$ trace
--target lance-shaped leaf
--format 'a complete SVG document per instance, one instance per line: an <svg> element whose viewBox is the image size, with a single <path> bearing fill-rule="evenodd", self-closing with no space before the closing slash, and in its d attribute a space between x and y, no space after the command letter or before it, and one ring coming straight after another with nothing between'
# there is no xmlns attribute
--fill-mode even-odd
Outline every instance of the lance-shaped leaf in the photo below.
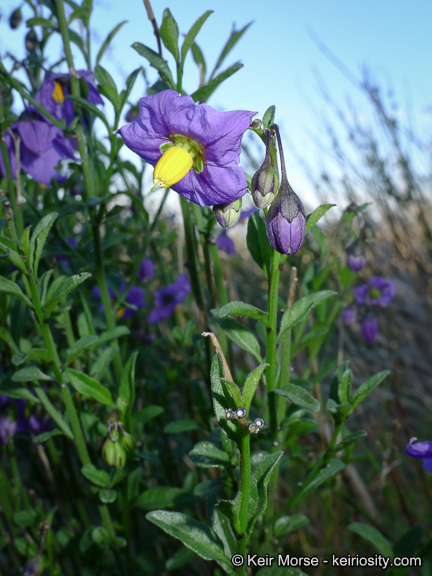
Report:
<svg viewBox="0 0 432 576"><path fill-rule="evenodd" d="M123 108L127 101L134 85L139 73L141 72L142 68L142 67L135 69L131 74L130 74L126 80L126 88L121 91L120 96L120 101L121 108Z"/></svg>
<svg viewBox="0 0 432 576"><path fill-rule="evenodd" d="M90 376L100 381L119 350L117 347L109 346L103 350L96 360L93 363L90 370Z"/></svg>
<svg viewBox="0 0 432 576"><path fill-rule="evenodd" d="M215 73L222 64L226 57L249 27L253 23L251 22L238 31L234 30L232 31L216 63L210 78L214 78L213 77Z"/></svg>
<svg viewBox="0 0 432 576"><path fill-rule="evenodd" d="M108 47L115 35L127 21L125 20L116 25L114 28L108 35L102 44L100 48L96 57L96 65L99 64L99 63Z"/></svg>
<svg viewBox="0 0 432 576"><path fill-rule="evenodd" d="M277 340L278 343L284 339L287 331L302 321L307 319L314 308L324 300L332 296L338 294L334 291L330 290L326 290L307 295L294 303L289 309L284 312L279 333Z"/></svg>
<svg viewBox="0 0 432 576"><path fill-rule="evenodd" d="M27 226L29 227L25 228L22 234L21 239L21 248L23 252L27 259L29 259L30 255L30 238L31 226Z"/></svg>
<svg viewBox="0 0 432 576"><path fill-rule="evenodd" d="M95 116L101 120L104 124L109 132L111 133L111 129L109 124L104 113L95 105L86 99L80 96L68 95L67 98L71 100L79 106ZM61 212L62 216L66 214L68 209L71 211L76 211L75 208L80 208L72 205L73 206L68 206Z"/></svg>
<svg viewBox="0 0 432 576"><path fill-rule="evenodd" d="M187 53L192 46L196 37L204 23L207 19L213 12L213 10L208 10L201 16L197 20L193 25L185 37L181 49L181 61L183 67Z"/></svg>
<svg viewBox="0 0 432 576"><path fill-rule="evenodd" d="M272 474L279 462L283 454L283 451L278 451L265 457L260 463L254 472L251 477L251 487L249 503L247 533L249 538L252 533L254 526L260 515L264 513L267 507L268 500L267 489Z"/></svg>
<svg viewBox="0 0 432 576"><path fill-rule="evenodd" d="M147 59L152 67L156 68L160 72L162 76L169 85L171 89L175 89L175 85L172 76L171 72L165 60L157 53L148 47L138 42L132 43L132 48L136 50L139 54Z"/></svg>
<svg viewBox="0 0 432 576"><path fill-rule="evenodd" d="M32 307L32 303L30 301L20 288L16 283L7 279L3 277L0 277L0 294L2 293L16 298L24 302L27 306Z"/></svg>
<svg viewBox="0 0 432 576"><path fill-rule="evenodd" d="M249 414L250 406L257 387L261 378L262 374L265 369L270 364L262 364L253 370L248 376L245 382L242 395L243 397L244 407Z"/></svg>
<svg viewBox="0 0 432 576"><path fill-rule="evenodd" d="M320 219L330 208L336 206L335 204L328 204L319 206L315 209L313 213L309 214L306 219L306 224L305 233L307 233Z"/></svg>
<svg viewBox="0 0 432 576"><path fill-rule="evenodd" d="M351 406L353 410L383 381L391 372L388 370L384 370L374 375L361 385L353 395L351 401Z"/></svg>
<svg viewBox="0 0 432 576"><path fill-rule="evenodd" d="M315 412L319 411L320 405L318 401L314 398L303 388L294 384L290 383L283 388L284 389L276 388L274 391L275 394L289 398L293 403L304 408Z"/></svg>
<svg viewBox="0 0 432 576"><path fill-rule="evenodd" d="M84 337L76 341L70 349L66 360L64 366L65 368L71 364L74 360L80 356L82 352L86 349L92 344L98 340L97 336L93 335L89 335Z"/></svg>
<svg viewBox="0 0 432 576"><path fill-rule="evenodd" d="M260 268L263 270L267 277L269 277L270 265L271 247L267 237L266 226L265 222L260 216L258 210L249 217L247 233L247 246L253 258Z"/></svg>
<svg viewBox="0 0 432 576"><path fill-rule="evenodd" d="M21 384L14 382L4 380L0 382L0 393L14 399L25 399L33 401L39 404L39 399L35 397L33 393L26 387Z"/></svg>
<svg viewBox="0 0 432 576"><path fill-rule="evenodd" d="M336 454L341 451L356 443L360 438L368 436L366 430L360 430L347 436L338 444L327 454L330 455Z"/></svg>
<svg viewBox="0 0 432 576"><path fill-rule="evenodd" d="M167 49L173 56L176 62L179 63L180 61L180 56L178 44L179 32L178 24L170 12L169 8L166 8L163 13L163 18L162 23L160 29L160 36L164 44Z"/></svg>
<svg viewBox="0 0 432 576"><path fill-rule="evenodd" d="M87 464L81 468L82 474L91 482L97 486L105 488L105 487L109 486L110 482L110 475L106 471L98 469L93 464Z"/></svg>
<svg viewBox="0 0 432 576"><path fill-rule="evenodd" d="M220 311L213 309L211 311L217 322L228 337L240 347L248 352L259 362L261 362L261 357L259 344L253 333L247 328L231 317L220 317Z"/></svg>
<svg viewBox="0 0 432 576"><path fill-rule="evenodd" d="M48 318L57 305L63 300L64 300L69 293L92 275L89 273L83 273L81 274L75 275L66 279L62 279L61 283L57 286L54 292L49 300L46 305L44 310L46 319Z"/></svg>
<svg viewBox="0 0 432 576"><path fill-rule="evenodd" d="M110 391L101 385L98 381L83 373L73 369L68 368L65 372L72 386L81 394L86 395L103 404L115 407Z"/></svg>
<svg viewBox="0 0 432 576"><path fill-rule="evenodd" d="M189 453L190 458L198 467L205 468L216 468L223 469L230 461L229 455L225 451L220 449L209 441L204 441L196 444L193 449Z"/></svg>
<svg viewBox="0 0 432 576"><path fill-rule="evenodd" d="M232 557L235 552L236 548L236 540L231 524L226 516L219 509L215 507L212 512L211 517L211 525L213 529L219 538L223 545L225 553L228 557Z"/></svg>
<svg viewBox="0 0 432 576"><path fill-rule="evenodd" d="M308 517L302 514L295 514L291 516L284 516L276 520L274 527L274 534L276 538L278 538L290 532L296 532L302 527L306 525L310 522Z"/></svg>
<svg viewBox="0 0 432 576"><path fill-rule="evenodd" d="M239 491L236 496L233 500L221 500L216 504L216 508L222 512L230 521L236 533L241 536L242 532L240 521L241 498L241 494Z"/></svg>
<svg viewBox="0 0 432 576"><path fill-rule="evenodd" d="M231 66L223 72L211 80L207 85L203 86L191 94L191 96L196 103L199 100L207 100L210 96L222 82L231 76L243 67L243 63L237 62Z"/></svg>
<svg viewBox="0 0 432 576"><path fill-rule="evenodd" d="M223 364L220 354L215 354L212 361L210 377L211 377L211 387L213 406L214 412L219 425L228 437L235 442L238 443L238 430L233 421L227 420L225 409L231 407L232 407L233 401L226 388L222 384L221 380L224 376Z"/></svg>
<svg viewBox="0 0 432 576"><path fill-rule="evenodd" d="M98 83L98 91L103 95L109 99L114 106L117 111L119 106L119 97L116 85L112 77L108 71L100 65L95 66L95 77Z"/></svg>
<svg viewBox="0 0 432 576"><path fill-rule="evenodd" d="M20 352L13 355L12 360L12 364L16 366L20 366L21 364L36 360L41 361L50 362L51 358L47 350L45 349L31 348L28 353Z"/></svg>
<svg viewBox="0 0 432 576"><path fill-rule="evenodd" d="M233 301L223 306L219 311L220 317L231 316L237 316L250 318L261 322L264 326L269 327L268 316L267 312L261 310L252 305L243 302Z"/></svg>
<svg viewBox="0 0 432 576"><path fill-rule="evenodd" d="M173 507L192 502L195 500L194 494L182 488L166 486L158 486L153 488L148 489L139 496L135 502L135 506L148 510L156 510L160 508Z"/></svg>
<svg viewBox="0 0 432 576"><path fill-rule="evenodd" d="M243 407L243 399L240 390L236 384L230 381L225 378L221 378L221 381L223 385L227 389L233 400L235 409L236 408Z"/></svg>
<svg viewBox="0 0 432 576"><path fill-rule="evenodd" d="M23 260L18 251L18 248L14 242L3 236L0 236L0 251L5 255L0 258L5 258L22 273L26 275L27 270Z"/></svg>
<svg viewBox="0 0 432 576"><path fill-rule="evenodd" d="M382 534L379 530L374 527L359 522L355 522L348 525L348 529L355 533L359 535L364 539L370 542L381 555L388 558L393 559L394 554L391 546L388 540Z"/></svg>
<svg viewBox="0 0 432 576"><path fill-rule="evenodd" d="M135 366L138 352L134 352L129 358L127 363L123 371L119 391L119 399L117 404L120 411L125 419L125 424L129 429L130 425L130 421L131 411L135 397Z"/></svg>
<svg viewBox="0 0 432 576"><path fill-rule="evenodd" d="M270 125L274 123L275 113L275 106L273 105L268 108L264 114L262 121L262 124L263 130L267 129L271 126Z"/></svg>
<svg viewBox="0 0 432 576"><path fill-rule="evenodd" d="M24 382L37 380L48 381L52 381L53 378L43 373L40 369L35 366L30 366L23 368L14 373L12 377L12 381L17 382Z"/></svg>
<svg viewBox="0 0 432 576"><path fill-rule="evenodd" d="M182 513L157 510L147 514L146 518L172 536L176 538L202 558L206 560L213 560L217 562L228 575L233 576L237 575L232 567L230 559L226 555L214 531L208 526Z"/></svg>
<svg viewBox="0 0 432 576"><path fill-rule="evenodd" d="M286 505L286 508L291 508L298 504L309 494L316 489L322 484L334 476L345 468L345 464L342 460L334 459L317 473L313 470L306 479L301 487L293 496Z"/></svg>
<svg viewBox="0 0 432 576"><path fill-rule="evenodd" d="M29 261L30 267L33 271L34 275L37 276L37 271L40 258L45 242L51 228L58 216L58 213L52 212L42 218L35 228L30 241L30 256Z"/></svg>

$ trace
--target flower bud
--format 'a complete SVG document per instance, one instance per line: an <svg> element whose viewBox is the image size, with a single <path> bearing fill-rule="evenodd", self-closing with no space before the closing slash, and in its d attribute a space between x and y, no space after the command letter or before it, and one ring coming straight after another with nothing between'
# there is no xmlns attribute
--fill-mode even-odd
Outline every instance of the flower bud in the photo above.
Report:
<svg viewBox="0 0 432 576"><path fill-rule="evenodd" d="M253 130L257 130L261 129L262 125L262 121L260 119L256 119L252 121L249 127L249 129Z"/></svg>
<svg viewBox="0 0 432 576"><path fill-rule="evenodd" d="M25 47L27 51L31 53L35 52L36 49L38 44L38 38L36 33L32 27L28 32L25 37Z"/></svg>
<svg viewBox="0 0 432 576"><path fill-rule="evenodd" d="M121 443L123 447L127 452L131 452L133 451L135 447L135 443L134 439L132 435L125 431L123 431L121 437Z"/></svg>
<svg viewBox="0 0 432 576"><path fill-rule="evenodd" d="M260 169L253 175L251 185L251 192L254 203L258 208L263 209L269 206L275 197L278 186L278 177L277 168L273 167L271 160L270 149L270 133L267 129L266 134L267 138L266 151L266 155L263 163Z"/></svg>
<svg viewBox="0 0 432 576"><path fill-rule="evenodd" d="M300 199L290 186L287 178L284 159L281 139L277 125L273 124L277 136L280 156L282 177L281 185L277 194L268 211L266 221L268 238L275 250L282 254L295 254L300 248L304 240L305 234L306 217L303 205Z"/></svg>
<svg viewBox="0 0 432 576"><path fill-rule="evenodd" d="M367 262L365 254L363 250L362 244L358 238L348 247L347 252L347 263L350 270L357 272L361 270L366 266Z"/></svg>
<svg viewBox="0 0 432 576"><path fill-rule="evenodd" d="M242 201L241 198L236 201L217 205L216 204L213 208L218 222L222 227L227 228L233 227L238 221L240 217Z"/></svg>
<svg viewBox="0 0 432 576"><path fill-rule="evenodd" d="M138 108L135 106L134 106L130 108L126 114L125 117L126 122L133 122L138 116Z"/></svg>
<svg viewBox="0 0 432 576"><path fill-rule="evenodd" d="M374 314L368 312L363 318L360 323L361 332L363 337L366 342L371 343L375 341L378 331L378 323L377 319Z"/></svg>
<svg viewBox="0 0 432 576"><path fill-rule="evenodd" d="M238 408L237 408L235 412L236 418L241 419L243 419L246 415L246 409L242 407Z"/></svg>
<svg viewBox="0 0 432 576"><path fill-rule="evenodd" d="M11 29L14 30L18 28L22 21L22 16L21 7L19 7L12 12L9 18L9 24Z"/></svg>

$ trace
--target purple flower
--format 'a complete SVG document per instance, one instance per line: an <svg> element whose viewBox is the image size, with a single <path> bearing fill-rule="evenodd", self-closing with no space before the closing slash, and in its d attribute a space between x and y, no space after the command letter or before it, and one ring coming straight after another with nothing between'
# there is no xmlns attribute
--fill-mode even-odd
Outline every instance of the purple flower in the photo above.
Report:
<svg viewBox="0 0 432 576"><path fill-rule="evenodd" d="M122 127L119 131L127 146L153 166L159 164L154 176L155 185L170 186L183 197L201 206L208 206L231 202L240 198L247 192L247 183L243 170L238 164L240 156L242 136L249 126L255 112L245 111L220 112L205 104L197 105L190 96L181 96L173 90L167 90L140 99L139 117L131 123ZM159 162L168 151L171 162L167 159L164 173ZM181 170L174 179L174 163L176 168L181 162ZM163 174L168 175L165 180Z"/></svg>
<svg viewBox="0 0 432 576"><path fill-rule="evenodd" d="M357 321L357 308L355 304L352 304L343 310L342 315L342 320L345 325L352 325L356 323Z"/></svg>
<svg viewBox="0 0 432 576"><path fill-rule="evenodd" d="M142 262L140 268L138 272L138 277L141 283L145 283L152 279L154 276L154 267L153 262L149 259L145 258Z"/></svg>
<svg viewBox="0 0 432 576"><path fill-rule="evenodd" d="M361 243L359 238L348 247L347 252L347 263L350 270L357 272L361 270L366 266L367 262L365 254Z"/></svg>
<svg viewBox="0 0 432 576"><path fill-rule="evenodd" d="M379 306L386 307L392 300L396 293L396 284L377 275L376 277L370 278L367 285L361 285L353 289L354 296L359 304L365 304L369 306Z"/></svg>
<svg viewBox="0 0 432 576"><path fill-rule="evenodd" d="M8 437L12 438L16 432L17 426L17 422L10 420L7 415L0 416L0 441L3 445L8 443Z"/></svg>
<svg viewBox="0 0 432 576"><path fill-rule="evenodd" d="M20 138L20 165L23 171L30 175L38 183L48 186L54 176L58 181L65 180L55 169L62 159L74 158L73 150L70 142L64 135L61 129L48 123L37 116L26 114L23 119L13 124L10 128L16 137ZM13 177L16 178L16 171L17 163L15 151L15 145L11 135L8 130L5 135L5 140ZM5 177L6 173L2 158L0 156L0 171Z"/></svg>
<svg viewBox="0 0 432 576"><path fill-rule="evenodd" d="M282 175L280 188L268 211L266 219L267 232L268 238L274 249L283 254L295 254L300 248L304 240L305 234L306 217L303 205L300 199L290 186L287 177L282 146L282 143L277 125L271 125L275 128L278 141Z"/></svg>
<svg viewBox="0 0 432 576"><path fill-rule="evenodd" d="M138 309L143 308L146 304L144 296L145 296L145 292L141 287L132 286L129 291L126 297L126 303L133 305ZM134 308L122 307L117 310L117 317L120 318L127 319L131 317L137 312ZM116 294L112 288L108 287L108 290L113 306L116 299ZM92 295L100 298L101 295L99 287L95 286L92 290ZM120 295L126 290L126 282L123 281L120 287ZM99 310L104 313L104 308L103 304L99 304Z"/></svg>
<svg viewBox="0 0 432 576"><path fill-rule="evenodd" d="M411 438L405 450L405 454L413 458L423 460L423 468L427 470L432 473L432 442L428 441L417 442L417 438Z"/></svg>
<svg viewBox="0 0 432 576"><path fill-rule="evenodd" d="M364 316L360 322L360 326L362 335L366 342L371 343L375 341L378 331L378 323L377 319L373 314L369 312Z"/></svg>
<svg viewBox="0 0 432 576"><path fill-rule="evenodd" d="M158 323L167 318L173 313L177 305L184 301L190 292L191 288L188 278L186 274L181 274L178 278L176 282L155 292L155 309L150 312L147 319L149 323L153 324Z"/></svg>
<svg viewBox="0 0 432 576"><path fill-rule="evenodd" d="M70 76L67 74L52 74L46 78L34 96L35 100L39 103L53 116L58 120L64 118L67 126L71 123L75 116L73 101L66 97L71 94L70 83ZM76 73L84 80L88 87L88 95L82 94L89 102L96 105L103 104L103 101L100 96L95 85L92 71L80 70Z"/></svg>
<svg viewBox="0 0 432 576"><path fill-rule="evenodd" d="M220 234L221 235L217 238L216 243L219 249L224 251L230 256L236 253L236 250L235 245L233 241L227 234L225 230Z"/></svg>

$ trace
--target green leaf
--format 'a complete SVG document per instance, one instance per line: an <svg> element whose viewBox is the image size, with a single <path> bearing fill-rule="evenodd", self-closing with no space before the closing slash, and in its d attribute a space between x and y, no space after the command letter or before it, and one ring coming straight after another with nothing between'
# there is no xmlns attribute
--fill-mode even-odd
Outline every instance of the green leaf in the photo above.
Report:
<svg viewBox="0 0 432 576"><path fill-rule="evenodd" d="M24 229L21 239L21 247L23 252L28 260L29 260L30 256L30 236L31 226L28 226L28 227Z"/></svg>
<svg viewBox="0 0 432 576"><path fill-rule="evenodd" d="M22 257L18 254L18 249L15 243L14 243L5 237L0 236L0 251L6 255L0 258L5 258L14 266L19 269L19 271L24 274L28 273L26 267Z"/></svg>
<svg viewBox="0 0 432 576"><path fill-rule="evenodd" d="M139 54L147 59L152 67L156 68L159 71L163 78L169 85L171 89L175 89L175 85L172 76L171 72L167 64L160 55L151 49L144 45L138 42L132 43L132 48L138 52Z"/></svg>
<svg viewBox="0 0 432 576"><path fill-rule="evenodd" d="M237 575L232 567L230 559L226 556L224 551L217 539L215 532L205 524L179 512L169 512L161 510L157 510L146 515L147 519L161 528L167 533L181 541L185 546L189 548L205 560L215 560L222 568L225 572L231 576Z"/></svg>
<svg viewBox="0 0 432 576"><path fill-rule="evenodd" d="M373 390L390 374L390 370L385 370L376 374L370 378L358 388L356 392L352 395L351 404L352 410L354 410Z"/></svg>
<svg viewBox="0 0 432 576"><path fill-rule="evenodd" d="M243 397L244 407L249 414L250 406L257 387L265 368L269 366L269 364L262 364L253 370L246 379L245 384L243 390Z"/></svg>
<svg viewBox="0 0 432 576"><path fill-rule="evenodd" d="M216 509L225 515L230 521L234 529L239 536L242 536L242 531L239 518L240 514L241 504L241 494L242 493L238 492L234 500L220 500L216 505Z"/></svg>
<svg viewBox="0 0 432 576"><path fill-rule="evenodd" d="M213 10L208 10L201 16L197 20L192 26L186 36L183 42L181 50L181 60L183 66L187 53L194 43L194 41L200 30L203 25L207 19L213 12Z"/></svg>
<svg viewBox="0 0 432 576"><path fill-rule="evenodd" d="M95 105L88 100L80 96L68 95L67 98L71 100L82 108L94 115L102 121L110 133L112 131L104 113Z"/></svg>
<svg viewBox="0 0 432 576"><path fill-rule="evenodd" d="M269 279L271 247L268 241L265 222L261 217L258 210L249 217L247 233L247 246L253 258L258 265L264 272Z"/></svg>
<svg viewBox="0 0 432 576"><path fill-rule="evenodd" d="M223 72L214 78L207 84L203 86L191 94L191 96L196 103L199 100L207 100L210 96L222 82L231 76L243 67L243 63L237 62L231 66Z"/></svg>
<svg viewBox="0 0 432 576"><path fill-rule="evenodd" d="M89 273L80 273L82 274L75 275L66 279L62 279L62 281L56 288L53 294L47 303L44 310L45 312L45 317L48 318L54 309L61 301L65 299L68 293L69 293L92 275Z"/></svg>
<svg viewBox="0 0 432 576"><path fill-rule="evenodd" d="M22 510L13 513L13 519L14 523L18 526L30 526L34 524L37 518L37 513L33 510Z"/></svg>
<svg viewBox="0 0 432 576"><path fill-rule="evenodd" d="M115 502L117 498L117 491L113 489L102 488L99 492L99 498L101 502L106 504Z"/></svg>
<svg viewBox="0 0 432 576"><path fill-rule="evenodd" d="M292 497L287 504L287 508L292 508L298 504L309 494L318 488L322 484L337 474L345 468L345 463L338 459L334 459L322 469L321 469L317 475L313 470L305 480L302 486Z"/></svg>
<svg viewBox="0 0 432 576"><path fill-rule="evenodd" d="M335 291L329 290L322 291L310 294L298 300L288 309L284 313L282 317L280 329L277 341L278 344L284 339L287 331L304 320L306 320L314 308L324 300L332 296L337 294Z"/></svg>
<svg viewBox="0 0 432 576"><path fill-rule="evenodd" d="M71 364L74 360L80 356L82 352L92 344L98 340L97 336L93 335L88 335L81 338L73 344L69 351L67 358L65 362L64 367L65 368Z"/></svg>
<svg viewBox="0 0 432 576"><path fill-rule="evenodd" d="M267 488L273 472L277 466L283 454L283 451L278 451L263 458L254 472L251 477L251 487L249 503L247 533L249 537L252 533L254 526L260 515L264 514L267 507L268 497L267 492Z"/></svg>
<svg viewBox="0 0 432 576"><path fill-rule="evenodd" d="M220 378L223 385L228 391L233 401L235 408L243 407L243 399L240 390L236 384L230 381L225 378Z"/></svg>
<svg viewBox="0 0 432 576"><path fill-rule="evenodd" d="M167 434L176 434L198 430L200 426L198 422L194 420L178 420L169 423L164 426L163 432Z"/></svg>
<svg viewBox="0 0 432 576"><path fill-rule="evenodd" d="M379 530L375 528L359 522L355 522L348 525L348 529L355 533L359 535L364 539L370 542L374 547L382 556L387 557L393 559L394 554L391 546L389 542L382 534Z"/></svg>
<svg viewBox="0 0 432 576"><path fill-rule="evenodd" d="M42 218L35 228L30 241L30 257L29 264L36 277L37 275L38 265L43 248L47 237L51 228L58 216L58 212L52 212Z"/></svg>
<svg viewBox="0 0 432 576"><path fill-rule="evenodd" d="M225 554L230 557L235 553L236 547L236 540L231 524L228 519L219 509L215 507L212 512L211 521L211 526L219 538L223 545Z"/></svg>
<svg viewBox="0 0 432 576"><path fill-rule="evenodd" d="M285 516L277 519L274 525L274 534L277 539L284 535L290 532L296 532L310 522L307 516L300 514L295 514L291 516Z"/></svg>
<svg viewBox="0 0 432 576"><path fill-rule="evenodd" d="M270 325L268 321L268 314L252 305L241 302L233 301L223 306L219 311L220 317L223 317L228 315L233 316L239 316L244 317L251 318L260 322L265 326L269 327Z"/></svg>
<svg viewBox="0 0 432 576"><path fill-rule="evenodd" d="M37 443L43 443L47 441L53 436L62 435L63 433L61 430L57 429L53 429L53 430L42 433L34 437L33 436L32 442L36 444ZM71 431L71 439L73 439L73 435Z"/></svg>
<svg viewBox="0 0 432 576"><path fill-rule="evenodd" d="M30 366L23 368L14 373L12 377L12 381L17 382L24 382L37 380L48 381L53 381L53 378L43 373L40 369L35 366Z"/></svg>
<svg viewBox="0 0 432 576"><path fill-rule="evenodd" d="M111 330L105 331L99 335L97 343L93 349L98 347L104 343L130 334L130 329L125 326L118 326Z"/></svg>
<svg viewBox="0 0 432 576"><path fill-rule="evenodd" d="M20 352L14 354L11 360L13 365L18 366L24 363L34 361L34 360L41 361L50 362L51 358L47 350L46 349L32 348L28 353Z"/></svg>
<svg viewBox="0 0 432 576"><path fill-rule="evenodd" d="M116 85L112 77L107 70L104 69L101 65L97 65L95 69L95 77L98 83L98 89L101 94L105 96L111 101L117 111L119 104L119 97Z"/></svg>
<svg viewBox="0 0 432 576"><path fill-rule="evenodd" d="M25 399L33 401L39 403L39 399L35 397L33 393L27 388L17 383L7 380L0 382L0 394L3 394L11 398L18 399Z"/></svg>
<svg viewBox="0 0 432 576"><path fill-rule="evenodd" d="M148 510L155 510L162 507L175 507L195 500L194 496L188 491L184 489L176 487L158 486L157 487L148 489L140 495L136 501L135 506Z"/></svg>
<svg viewBox="0 0 432 576"><path fill-rule="evenodd" d="M85 44L83 38L76 32L71 28L69 28L68 31L70 40L78 47L86 60L87 60L87 53Z"/></svg>
<svg viewBox="0 0 432 576"><path fill-rule="evenodd" d="M109 346L102 351L98 357L93 363L90 370L90 376L100 382L110 364L119 350L117 347Z"/></svg>
<svg viewBox="0 0 432 576"><path fill-rule="evenodd" d="M306 409L316 412L320 410L320 405L318 401L314 398L303 388L294 384L290 383L283 388L284 389L276 388L274 391L275 394L289 398L293 403Z"/></svg>
<svg viewBox="0 0 432 576"><path fill-rule="evenodd" d="M335 204L326 204L317 207L314 212L308 215L306 219L306 224L305 233L306 235L309 231L321 218L330 208L336 206Z"/></svg>
<svg viewBox="0 0 432 576"><path fill-rule="evenodd" d="M173 56L176 62L179 63L180 61L180 57L178 44L179 32L178 24L170 12L169 8L166 8L163 13L163 18L162 23L160 27L160 36L164 45L167 49Z"/></svg>
<svg viewBox="0 0 432 576"><path fill-rule="evenodd" d="M197 559L196 558L195 554L189 549L185 547L181 547L172 557L165 561L165 569L169 572L176 570Z"/></svg>
<svg viewBox="0 0 432 576"><path fill-rule="evenodd" d="M132 90L139 73L141 72L142 68L143 67L140 67L135 70L130 74L126 80L126 89L123 89L120 94L121 106L121 108L123 108L127 101Z"/></svg>
<svg viewBox="0 0 432 576"><path fill-rule="evenodd" d="M237 321L230 317L225 317L221 318L218 310L213 309L211 312L227 336L241 348L248 352L259 362L261 362L260 346L257 340L251 331Z"/></svg>
<svg viewBox="0 0 432 576"><path fill-rule="evenodd" d="M262 125L263 130L267 129L271 126L270 125L274 123L275 113L275 106L273 105L268 108L264 114L262 121Z"/></svg>
<svg viewBox="0 0 432 576"><path fill-rule="evenodd" d="M51 20L40 17L34 17L29 19L26 21L26 25L29 29L30 28L37 26L46 27L50 27L54 29L58 28L57 24L52 21Z"/></svg>
<svg viewBox="0 0 432 576"><path fill-rule="evenodd" d="M139 412L132 414L131 419L131 430L133 430L139 426L151 420L164 413L165 409L161 406L155 405L149 405Z"/></svg>
<svg viewBox="0 0 432 576"><path fill-rule="evenodd" d="M0 276L0 294L2 293L16 298L24 302L27 306L31 308L32 304L31 302L16 283L5 278Z"/></svg>
<svg viewBox="0 0 432 576"><path fill-rule="evenodd" d="M119 391L119 400L117 404L121 414L125 417L125 426L129 429L130 425L131 410L135 399L135 366L138 352L134 352L129 358L123 371Z"/></svg>
<svg viewBox="0 0 432 576"><path fill-rule="evenodd" d="M224 47L217 61L210 78L212 78L217 70L222 64L226 57L249 27L252 23L251 21L240 30L238 31L233 30Z"/></svg>
<svg viewBox="0 0 432 576"><path fill-rule="evenodd" d="M230 459L228 454L210 442L204 441L196 444L193 449L188 453L192 460L199 468L216 468L223 469L225 465L229 463Z"/></svg>
<svg viewBox="0 0 432 576"><path fill-rule="evenodd" d="M54 273L54 269L50 269L44 273L39 280L38 285L38 293L40 298L41 306L45 306L47 293L48 293L48 289L51 278Z"/></svg>
<svg viewBox="0 0 432 576"><path fill-rule="evenodd" d="M195 41L192 45L192 52L193 58L199 69L200 73L200 81L203 85L204 84L206 73L206 64L204 56L199 46L198 46Z"/></svg>
<svg viewBox="0 0 432 576"><path fill-rule="evenodd" d="M98 65L104 54L109 46L109 45L116 34L127 21L128 20L125 20L116 25L114 28L108 35L102 44L100 48L96 57L96 65Z"/></svg>
<svg viewBox="0 0 432 576"><path fill-rule="evenodd" d="M424 536L425 530L422 525L416 525L411 528L400 537L398 541L394 544L393 549L395 556L404 557L413 557L418 549Z"/></svg>
<svg viewBox="0 0 432 576"><path fill-rule="evenodd" d="M93 464L87 464L81 468L82 474L91 482L95 485L100 487L105 488L110 485L110 475L106 471L98 469Z"/></svg>
<svg viewBox="0 0 432 576"><path fill-rule="evenodd" d="M219 425L228 437L235 442L238 443L238 430L233 421L226 420L225 408L232 407L232 400L227 390L222 384L221 380L224 376L224 372L222 360L220 354L215 354L212 361L210 376L211 378L211 386L213 406L214 412Z"/></svg>
<svg viewBox="0 0 432 576"><path fill-rule="evenodd" d="M348 435L327 454L336 454L340 451L345 449L353 444L355 444L359 439L367 436L367 432L365 430L361 430L354 433Z"/></svg>
<svg viewBox="0 0 432 576"><path fill-rule="evenodd" d="M106 388L102 386L99 382L87 375L74 369L68 368L65 372L70 381L71 385L81 394L86 395L101 403L115 408L110 391Z"/></svg>
<svg viewBox="0 0 432 576"><path fill-rule="evenodd" d="M348 372L352 372L349 368L349 361L346 361L341 364L337 368L331 381L330 386L329 398L333 400L337 405L340 401L339 394L339 386L342 380L348 378Z"/></svg>

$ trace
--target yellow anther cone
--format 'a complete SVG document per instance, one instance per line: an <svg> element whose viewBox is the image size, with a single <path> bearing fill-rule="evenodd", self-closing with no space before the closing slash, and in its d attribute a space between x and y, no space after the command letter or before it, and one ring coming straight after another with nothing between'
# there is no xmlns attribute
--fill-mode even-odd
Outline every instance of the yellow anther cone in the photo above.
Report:
<svg viewBox="0 0 432 576"><path fill-rule="evenodd" d="M53 98L55 102L62 105L64 102L65 98L63 88L60 82L55 81L54 83L55 85L54 90L52 94L52 98Z"/></svg>
<svg viewBox="0 0 432 576"><path fill-rule="evenodd" d="M193 163L193 159L190 153L184 148L177 146L173 146L166 150L155 166L153 177L154 189L158 187L162 188L166 188L170 187L181 180L189 171L192 167Z"/></svg>

